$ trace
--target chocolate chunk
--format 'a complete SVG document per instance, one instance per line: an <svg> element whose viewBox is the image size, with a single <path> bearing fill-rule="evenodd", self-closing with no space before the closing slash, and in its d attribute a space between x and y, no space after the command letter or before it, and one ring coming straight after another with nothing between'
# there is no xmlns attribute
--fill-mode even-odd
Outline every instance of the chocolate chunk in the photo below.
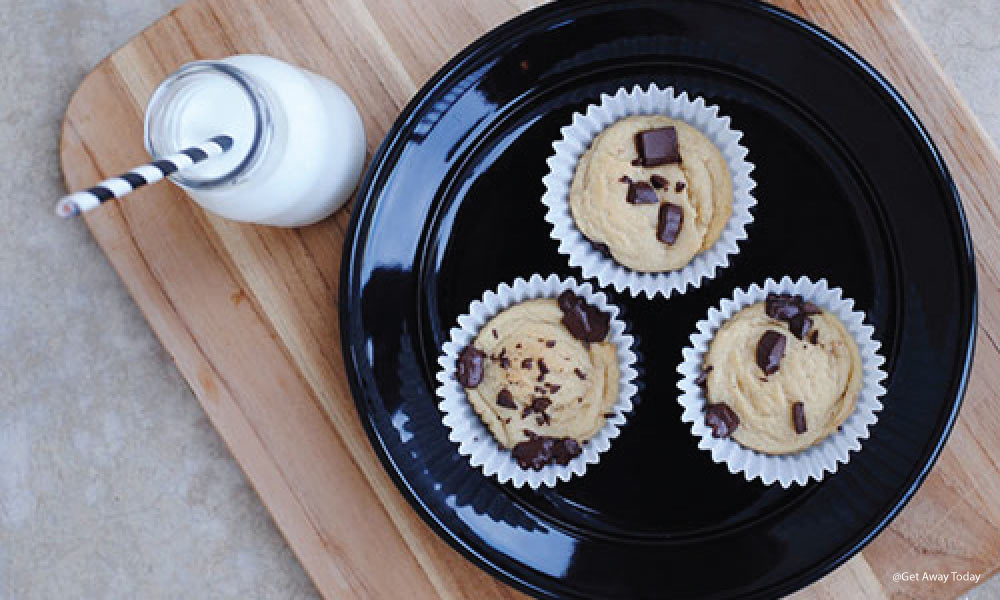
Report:
<svg viewBox="0 0 1000 600"><path fill-rule="evenodd" d="M782 294L768 294L765 303L765 312L770 318L791 322L797 315L813 315L822 313L822 309L812 302L806 302L800 295Z"/></svg>
<svg viewBox="0 0 1000 600"><path fill-rule="evenodd" d="M574 373L578 378L582 380L586 380L586 375L583 371L578 368L574 368Z"/></svg>
<svg viewBox="0 0 1000 600"><path fill-rule="evenodd" d="M778 371L781 360L783 357L786 344L786 338L783 334L773 330L768 330L761 337L757 345L756 352L756 360L759 367L763 370L765 374L770 375Z"/></svg>
<svg viewBox="0 0 1000 600"><path fill-rule="evenodd" d="M619 178L619 182L627 184L632 184L633 180L628 176L624 175Z"/></svg>
<svg viewBox="0 0 1000 600"><path fill-rule="evenodd" d="M675 127L669 126L637 132L635 136L635 142L640 164L645 167L652 167L670 163L681 163L681 157L679 153L677 134Z"/></svg>
<svg viewBox="0 0 1000 600"><path fill-rule="evenodd" d="M556 341L554 340L547 340L545 343L546 347L551 348L556 346Z"/></svg>
<svg viewBox="0 0 1000 600"><path fill-rule="evenodd" d="M657 239L662 242L669 245L673 245L676 241L683 222L683 211L680 206L670 203L665 203L660 206L659 211L657 229Z"/></svg>
<svg viewBox="0 0 1000 600"><path fill-rule="evenodd" d="M630 183L626 196L626 201L631 204L654 204L660 201L653 187L648 183L642 181Z"/></svg>
<svg viewBox="0 0 1000 600"><path fill-rule="evenodd" d="M538 364L538 368L540 373L536 381L542 381L546 374L550 372L548 367L543 359L539 358L537 362Z"/></svg>
<svg viewBox="0 0 1000 600"><path fill-rule="evenodd" d="M811 334L810 335L810 343L814 344L814 345L818 343L818 330L813 330Z"/></svg>
<svg viewBox="0 0 1000 600"><path fill-rule="evenodd" d="M802 310L802 298L799 296L792 296L788 294L768 294L765 301L765 311L768 317L778 320L788 321L798 315Z"/></svg>
<svg viewBox="0 0 1000 600"><path fill-rule="evenodd" d="M675 185L675 193L681 193L686 187L686 183L682 181L678 181Z"/></svg>
<svg viewBox="0 0 1000 600"><path fill-rule="evenodd" d="M814 315L822 313L822 309L815 304L811 302L806 301L802 303L801 309L805 314L810 315Z"/></svg>
<svg viewBox="0 0 1000 600"><path fill-rule="evenodd" d="M590 241L591 245L594 249L596 251L606 258L611 258L610 248L604 243Z"/></svg>
<svg viewBox="0 0 1000 600"><path fill-rule="evenodd" d="M574 337L586 342L599 342L604 340L608 334L610 323L610 315L589 304L570 290L566 290L559 295L558 304L563 313L562 323Z"/></svg>
<svg viewBox="0 0 1000 600"><path fill-rule="evenodd" d="M659 174L655 174L650 177L650 181L652 185L656 189L661 189L666 188L669 184L668 180Z"/></svg>
<svg viewBox="0 0 1000 600"><path fill-rule="evenodd" d="M526 358L522 360L521 364L521 368L524 369L529 370L533 368L533 360L530 358Z"/></svg>
<svg viewBox="0 0 1000 600"><path fill-rule="evenodd" d="M521 467L525 469L541 470L547 464L554 463L565 465L582 452L580 444L572 438L555 438L537 435L532 432L525 430L525 434L529 437L529 441L519 442L512 450L512 455Z"/></svg>
<svg viewBox="0 0 1000 600"><path fill-rule="evenodd" d="M708 365L703 367L701 371L695 380L695 384L700 387L704 388L707 382L708 375L713 369L713 365Z"/></svg>
<svg viewBox="0 0 1000 600"><path fill-rule="evenodd" d="M805 313L800 313L789 321L789 326L790 330L797 339L802 340L812 328L813 322L811 318L805 315Z"/></svg>
<svg viewBox="0 0 1000 600"><path fill-rule="evenodd" d="M706 406L705 421L706 425L711 428L713 437L718 438L728 438L739 425L739 419L735 412L725 403L714 403Z"/></svg>
<svg viewBox="0 0 1000 600"><path fill-rule="evenodd" d="M513 397L511 393L508 389L504 388L498 393L496 401L499 406L510 409L516 409L517 405L514 401Z"/></svg>
<svg viewBox="0 0 1000 600"><path fill-rule="evenodd" d="M792 404L792 417L794 429L797 434L805 433L807 430L806 418L804 410L804 406L802 402L796 402Z"/></svg>
<svg viewBox="0 0 1000 600"><path fill-rule="evenodd" d="M466 388L474 388L479 385L483 378L485 353L471 345L464 348L459 355L456 367L456 376L461 385Z"/></svg>

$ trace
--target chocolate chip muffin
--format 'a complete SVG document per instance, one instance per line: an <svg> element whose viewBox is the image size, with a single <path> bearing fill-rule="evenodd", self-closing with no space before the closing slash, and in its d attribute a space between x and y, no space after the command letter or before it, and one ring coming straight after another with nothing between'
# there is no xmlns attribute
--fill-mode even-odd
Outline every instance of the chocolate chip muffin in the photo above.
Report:
<svg viewBox="0 0 1000 600"><path fill-rule="evenodd" d="M703 372L698 381L704 388L707 402L705 418L715 437L730 437L742 445L767 454L785 454L797 452L821 441L835 431L855 409L863 381L862 362L857 344L841 322L832 314L798 296L769 294L765 301L743 308L721 326L712 341L704 359Z"/></svg>
<svg viewBox="0 0 1000 600"><path fill-rule="evenodd" d="M465 348L458 357L457 376L471 404L501 447L508 448L522 468L539 470L549 463L565 464L582 452L581 446L602 427L618 396L619 369L616 346L608 340L610 317L570 291L565 291L556 300L551 298L528 300L507 308L485 324L471 345Z"/></svg>
<svg viewBox="0 0 1000 600"><path fill-rule="evenodd" d="M733 211L733 182L727 165L719 149L700 132L685 122L658 115L626 117L614 123L597 136L578 162L570 190L570 208L573 219L582 234L598 247L604 249L619 263L636 271L663 272L678 269L688 264L697 254L710 248L720 237Z"/></svg>

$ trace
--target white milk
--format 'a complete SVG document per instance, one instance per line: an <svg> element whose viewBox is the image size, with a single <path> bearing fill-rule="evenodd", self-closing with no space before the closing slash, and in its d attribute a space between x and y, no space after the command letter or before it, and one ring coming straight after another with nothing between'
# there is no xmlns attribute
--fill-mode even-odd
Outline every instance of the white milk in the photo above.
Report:
<svg viewBox="0 0 1000 600"><path fill-rule="evenodd" d="M197 144L215 135L228 134L235 140L232 149L220 156L211 158L170 177L203 207L229 219L281 226L302 226L321 220L343 205L356 187L364 162L366 143L361 119L353 103L341 89L325 78L270 57L241 54L218 61L190 62L160 85L146 110L146 146L154 159Z"/></svg>

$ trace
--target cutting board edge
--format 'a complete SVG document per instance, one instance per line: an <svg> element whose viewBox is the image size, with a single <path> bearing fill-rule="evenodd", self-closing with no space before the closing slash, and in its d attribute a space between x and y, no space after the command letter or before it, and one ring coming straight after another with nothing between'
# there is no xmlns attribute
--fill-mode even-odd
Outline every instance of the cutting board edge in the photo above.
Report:
<svg viewBox="0 0 1000 600"><path fill-rule="evenodd" d="M927 61L946 89L947 94L954 102L954 110L960 113L964 121L974 125L976 135L982 139L993 160L1000 163L1000 148L988 134L950 76L944 71L943 67L917 30L897 0L884 0L900 21L904 25L918 45L923 60ZM172 19L179 6L163 16L121 45L100 61L83 77L68 101L60 128L59 154L61 176L67 189L73 190L65 165L67 155L71 150L72 144L67 143L68 137L75 134L70 133L72 116L79 110L77 101L85 87L93 84L92 79L101 68L107 68L121 52L151 30L161 26L163 22ZM101 169L95 160L91 160L94 170L101 178L114 174ZM112 252L95 233L95 240L107 256ZM243 470L242 459L233 451L232 455ZM137 302L145 319L150 320L145 308ZM200 3L205 0L188 0L183 6ZM289 544L297 556L294 544L289 539ZM122 171L135 165L121 165ZM1000 568L998 564L990 574L995 574ZM93 234L93 225L84 218ZM262 502L271 511L269 504L261 497ZM185 380L189 387L194 391L190 382ZM158 340L163 343L161 336L157 333ZM175 360L168 347L168 354ZM195 393L201 403L203 399ZM322 411L327 418L325 407ZM116 274L121 275L116 266Z"/></svg>

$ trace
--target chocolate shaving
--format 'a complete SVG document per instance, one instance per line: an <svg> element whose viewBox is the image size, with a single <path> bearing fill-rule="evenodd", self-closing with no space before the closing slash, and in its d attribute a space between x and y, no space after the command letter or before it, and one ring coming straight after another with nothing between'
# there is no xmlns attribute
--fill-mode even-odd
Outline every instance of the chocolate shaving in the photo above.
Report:
<svg viewBox="0 0 1000 600"><path fill-rule="evenodd" d="M701 371L694 381L694 383L700 387L704 388L707 382L708 375L713 369L713 365L708 365L703 367L702 367Z"/></svg>
<svg viewBox="0 0 1000 600"><path fill-rule="evenodd" d="M570 290L566 290L559 295L558 304L563 313L562 323L576 339L587 342L599 342L604 340L608 334L610 325L610 315L589 304Z"/></svg>
<svg viewBox="0 0 1000 600"><path fill-rule="evenodd" d="M529 370L533 368L533 360L530 358L526 358L522 360L521 364L521 368L524 369Z"/></svg>
<svg viewBox="0 0 1000 600"><path fill-rule="evenodd" d="M713 437L718 438L728 438L739 425L739 419L735 412L725 403L714 403L706 406L705 421L706 425L711 428Z"/></svg>
<svg viewBox="0 0 1000 600"><path fill-rule="evenodd" d="M555 438L537 435L525 429L525 434L529 437L529 441L519 442L512 450L512 455L521 467L525 469L541 470L545 465L552 463L566 465L583 451L580 444L572 438Z"/></svg>
<svg viewBox="0 0 1000 600"><path fill-rule="evenodd" d="M561 385L547 382L546 384L545 384L548 389L550 393L555 394L560 388L561 390Z"/></svg>
<svg viewBox="0 0 1000 600"><path fill-rule="evenodd" d="M463 349L459 355L456 367L456 376L461 385L465 388L475 388L482 381L484 369L484 360L486 356L484 352L471 345Z"/></svg>
<svg viewBox="0 0 1000 600"><path fill-rule="evenodd" d="M810 335L809 339L810 343L814 344L814 345L818 343L818 330L813 330Z"/></svg>
<svg viewBox="0 0 1000 600"><path fill-rule="evenodd" d="M796 402L792 404L792 417L794 429L797 434L801 434L807 432L806 416L805 418L804 406L802 402Z"/></svg>
<svg viewBox="0 0 1000 600"><path fill-rule="evenodd" d="M607 418L612 418L616 416L616 413L610 412L608 413L604 413L604 417Z"/></svg>
<svg viewBox="0 0 1000 600"><path fill-rule="evenodd" d="M683 211L680 206L670 203L662 203L659 209L657 228L657 239L665 244L672 245L675 243L683 223Z"/></svg>
<svg viewBox="0 0 1000 600"><path fill-rule="evenodd" d="M586 375L582 370L578 368L574 368L574 373L578 378L582 380L586 380Z"/></svg>
<svg viewBox="0 0 1000 600"><path fill-rule="evenodd" d="M543 396L532 396L532 402L530 406L534 412L541 413L545 411L552 403L551 399Z"/></svg>
<svg viewBox="0 0 1000 600"><path fill-rule="evenodd" d="M786 344L786 337L782 333L772 330L768 330L763 334L758 342L756 350L756 360L759 367L763 370L766 375L770 375L778 371L781 360L783 357Z"/></svg>
<svg viewBox="0 0 1000 600"><path fill-rule="evenodd" d="M514 401L513 396L509 390L503 387L498 394L496 401L499 406L510 409L516 409L517 405Z"/></svg>
<svg viewBox="0 0 1000 600"><path fill-rule="evenodd" d="M546 374L550 372L545 362L542 358L539 358L537 362L539 371L540 373L536 381L542 381L546 375Z"/></svg>
<svg viewBox="0 0 1000 600"><path fill-rule="evenodd" d="M643 166L643 161L639 158L637 158L632 160L630 164L633 166Z"/></svg>
<svg viewBox="0 0 1000 600"><path fill-rule="evenodd" d="M623 175L619 180L619 182L626 184L631 184L633 181L629 176L625 175Z"/></svg>
<svg viewBox="0 0 1000 600"><path fill-rule="evenodd" d="M676 128L671 126L639 131L635 136L635 143L640 165L646 167L652 167L672 163L681 163L681 157L679 152Z"/></svg>
<svg viewBox="0 0 1000 600"><path fill-rule="evenodd" d="M492 336L495 338L493 339L498 339L498 333L496 329L492 329Z"/></svg>
<svg viewBox="0 0 1000 600"><path fill-rule="evenodd" d="M490 359L494 361L499 363L503 369L508 369L512 363L506 353L506 348L501 348L501 352L499 354L490 356Z"/></svg>
<svg viewBox="0 0 1000 600"><path fill-rule="evenodd" d="M665 188L669 185L669 181L665 178L659 174L655 174L650 177L650 182L655 189L661 189Z"/></svg>
<svg viewBox="0 0 1000 600"><path fill-rule="evenodd" d="M544 343L546 347L551 348L556 346L556 340L548 340Z"/></svg>
<svg viewBox="0 0 1000 600"><path fill-rule="evenodd" d="M683 181L678 181L675 185L675 193L681 193L686 187L686 183Z"/></svg>

